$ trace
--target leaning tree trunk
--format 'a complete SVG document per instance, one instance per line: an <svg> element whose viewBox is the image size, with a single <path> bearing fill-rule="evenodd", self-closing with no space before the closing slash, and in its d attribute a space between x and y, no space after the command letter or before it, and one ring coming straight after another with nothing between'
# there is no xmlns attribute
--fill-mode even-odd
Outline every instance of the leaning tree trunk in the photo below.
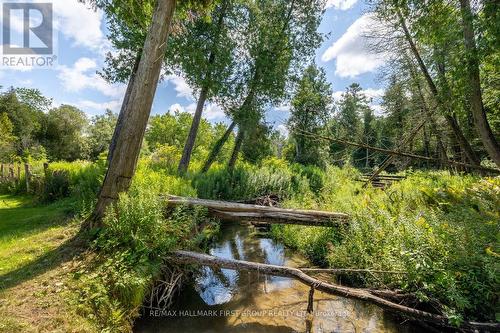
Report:
<svg viewBox="0 0 500 333"><path fill-rule="evenodd" d="M162 0L157 3L150 28L146 38L140 62L130 90L130 94L123 107L123 119L117 136L115 145L92 218L89 220L88 227L99 226L107 207L117 201L119 193L127 191L135 171L143 139L158 81L165 51L169 31L177 0Z"/></svg>
<svg viewBox="0 0 500 333"><path fill-rule="evenodd" d="M207 172L215 161L222 148L229 138L236 125L237 124L233 121L227 129L221 138L216 142L214 147L213 148L202 169L202 173L203 173Z"/></svg>
<svg viewBox="0 0 500 333"><path fill-rule="evenodd" d="M118 136L120 132L122 126L124 115L125 110L128 103L134 82L135 77L138 69L141 58L142 48L140 48L136 56L134 64L130 75L129 80L120 111L115 127L108 152L107 162L109 163L111 161L116 144Z"/></svg>
<svg viewBox="0 0 500 333"><path fill-rule="evenodd" d="M241 149L245 134L244 130L240 128L236 137L235 142L235 143L231 157L228 163L228 168L229 170L233 170L236 164Z"/></svg>
<svg viewBox="0 0 500 333"><path fill-rule="evenodd" d="M196 139L200 122L201 122L202 114L205 102L207 98L208 91L209 89L207 84L206 86L202 88L197 104L196 110L194 114L189 134L185 144L183 152L178 168L178 173L183 173L187 171Z"/></svg>
<svg viewBox="0 0 500 333"><path fill-rule="evenodd" d="M191 157L198 131L199 125L200 124L203 110L209 91L210 82L212 78L212 67L215 61L216 54L215 51L219 44L220 32L224 23L224 20L229 3L230 2L226 0L222 5L221 11L217 23L217 30L218 32L214 41L212 47L208 60L208 70L205 79L205 83L202 89L197 103L197 107L195 112L189 134L184 147L183 152L178 168L178 173L185 173L188 169Z"/></svg>
<svg viewBox="0 0 500 333"><path fill-rule="evenodd" d="M478 52L476 47L475 40L472 14L469 0L460 0L462 19L464 40L466 55L466 67L468 76L469 88L468 99L470 104L474 122L480 137L489 155L500 168L500 147L493 134L488 122L483 104L480 79Z"/></svg>
<svg viewBox="0 0 500 333"><path fill-rule="evenodd" d="M440 106L447 112L445 104L439 94L437 87L428 70L426 64L425 64L409 31L404 18L400 10L396 12L406 40L409 45L411 50L426 81L432 94ZM456 121L450 114L445 116L448 124L454 133L461 148L464 152L469 160L469 163L473 165L479 165L478 159L469 143L466 139ZM450 116L454 120L450 119Z"/></svg>

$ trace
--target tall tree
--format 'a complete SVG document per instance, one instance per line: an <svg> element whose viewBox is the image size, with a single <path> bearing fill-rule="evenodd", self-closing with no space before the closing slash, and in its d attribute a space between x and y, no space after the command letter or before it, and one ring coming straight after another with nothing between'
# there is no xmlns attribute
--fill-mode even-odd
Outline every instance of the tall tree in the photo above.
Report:
<svg viewBox="0 0 500 333"><path fill-rule="evenodd" d="M185 33L178 34L171 41L167 59L173 68L179 67L181 73L187 80L190 85L199 88L199 95L190 130L185 143L178 169L181 173L187 171L193 150L206 100L218 95L226 93L225 85L230 84L237 58L235 50L236 46L234 39L237 34L238 25L242 23L238 10L234 8L233 0L222 0L220 4L215 7L209 18L201 17L192 22L188 21L184 28ZM230 23L226 25L226 19Z"/></svg>
<svg viewBox="0 0 500 333"><path fill-rule="evenodd" d="M245 59L243 68L239 76L235 78L234 91L239 92L231 96L243 96L243 98L231 98L223 101L238 128L242 133L238 135L244 140L247 131L251 131L256 128L263 116L263 111L267 108L281 103L286 97L303 67L305 62L311 58L316 48L322 40L322 35L317 32L323 10L324 1L320 0L309 1L303 0L284 1L280 0L263 0L256 4L249 3L248 8L248 24L244 33L251 37L238 54ZM236 162L241 146L236 140L234 152L230 165ZM211 157L205 164L204 170L208 170L213 159ZM210 156L217 156L215 150ZM225 143L221 142L217 149Z"/></svg>
<svg viewBox="0 0 500 333"><path fill-rule="evenodd" d="M164 0L157 3L143 48L142 55L130 88L130 94L124 102L122 122L120 130L117 134L116 146L114 148L93 215L89 222L89 227L99 225L107 207L116 201L120 192L127 191L135 171L143 138L160 74L163 57L165 53L167 40L176 5L176 0Z"/></svg>
<svg viewBox="0 0 500 333"><path fill-rule="evenodd" d="M88 121L84 113L76 107L68 105L61 105L60 107L52 109L48 112L47 117L45 133L43 143L47 150L48 154L50 160L62 160L73 161L79 159L86 159L88 156L88 148L84 133L88 124Z"/></svg>
<svg viewBox="0 0 500 333"><path fill-rule="evenodd" d="M337 103L337 112L332 120L331 131L334 137L353 142L359 141L362 131L361 115L362 116L368 107L368 99L362 92L361 86L357 83L352 83L342 95L341 99ZM339 161L353 159L354 148L341 146L333 142L330 147L330 153L334 160Z"/></svg>
<svg viewBox="0 0 500 333"><path fill-rule="evenodd" d="M295 161L305 165L312 164L310 165L325 166L324 150L320 143L312 137L323 132L331 112L332 104L332 92L331 85L327 82L324 70L318 68L314 65L310 65L305 71L299 83L291 103L291 114L288 123L289 130L296 147Z"/></svg>
<svg viewBox="0 0 500 333"><path fill-rule="evenodd" d="M89 156L92 160L96 160L100 154L105 152L109 148L116 123L117 119L117 115L110 110L106 110L105 115L99 115L92 117L88 132Z"/></svg>

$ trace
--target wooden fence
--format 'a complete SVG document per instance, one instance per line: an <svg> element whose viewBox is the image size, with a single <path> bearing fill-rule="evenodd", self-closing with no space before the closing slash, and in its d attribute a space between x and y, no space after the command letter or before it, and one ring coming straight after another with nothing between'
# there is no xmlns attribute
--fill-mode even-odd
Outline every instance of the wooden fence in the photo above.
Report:
<svg viewBox="0 0 500 333"><path fill-rule="evenodd" d="M30 164L26 163L0 163L0 183L10 182L19 184L21 181L25 181L26 192L31 194L32 186L32 181L36 178L42 177L42 175L37 174L33 173L33 168ZM43 163L44 177L48 171L48 163Z"/></svg>

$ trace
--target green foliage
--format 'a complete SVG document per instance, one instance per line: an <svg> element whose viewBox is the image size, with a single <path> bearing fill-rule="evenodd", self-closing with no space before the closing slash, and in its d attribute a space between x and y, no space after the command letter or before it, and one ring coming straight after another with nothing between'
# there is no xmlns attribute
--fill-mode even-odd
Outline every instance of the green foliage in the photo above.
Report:
<svg viewBox="0 0 500 333"><path fill-rule="evenodd" d="M341 169L329 169L325 177L325 185L320 197L316 202L315 208L349 213L352 217L349 227L336 230L295 226L273 227L273 233L287 244L304 252L317 263L337 268L364 268L378 270L400 270L406 272L405 277L389 275L349 275L342 278L354 285L377 288L399 288L416 294L424 301L433 300L450 316L457 319L495 320L495 292L498 288L498 253L500 248L496 237L500 220L499 200L500 188L499 178L481 179L469 176L452 176L445 172L436 173L418 172L386 190L362 189L361 184L354 181L356 173ZM290 207L304 207L300 201L290 200L285 204Z"/></svg>
<svg viewBox="0 0 500 333"><path fill-rule="evenodd" d="M330 115L332 89L330 84L326 80L326 74L323 69L318 69L315 65L311 65L305 70L291 103L292 104L291 115L288 121L289 128L296 147L296 152L294 157L294 161L305 165L309 164L319 166L325 166L325 150L322 145L314 136L324 133L326 123Z"/></svg>
<svg viewBox="0 0 500 333"><path fill-rule="evenodd" d="M185 143L193 119L192 115L185 112L181 112L175 111L173 114L169 113L162 115L154 116L150 119L149 126L146 132L145 137L148 144L153 151L152 162L159 167L162 167L172 171L176 170L179 161L182 153L181 148ZM199 126L199 132L203 134L198 136L195 143L192 155L192 169L197 170L201 169L201 165L206 159L213 146L225 130L224 124L210 124L207 120L202 119ZM232 135L229 142L223 149L218 158L219 162L228 159L230 152L230 145L233 139Z"/></svg>
<svg viewBox="0 0 500 333"><path fill-rule="evenodd" d="M61 160L74 161L81 157L86 158L88 154L88 148L87 143L82 134L87 124L87 120L85 114L75 107L68 105L63 105L49 111L47 117L46 133L44 139L44 144L47 148L51 160Z"/></svg>
<svg viewBox="0 0 500 333"><path fill-rule="evenodd" d="M131 330L131 320L138 315L138 311L151 287L153 281L161 276L165 256L171 251L179 246L185 248L201 244L212 228L218 229L214 222L208 223L207 228L202 235L192 233L199 225L208 219L205 209L178 208L166 215L165 208L165 199L158 197L161 191L166 190L170 193L189 195L190 191L181 179L168 178L165 174L161 175L142 165L134 180L131 192L121 195L116 207L109 207L103 222L104 227L92 245L99 256L91 265L87 266L74 275L79 287L81 311L88 317L95 319L104 331ZM167 183L168 189L162 186L161 183Z"/></svg>
<svg viewBox="0 0 500 333"><path fill-rule="evenodd" d="M13 134L13 126L9 118L5 112L1 112L0 115L0 162L5 162L10 161L12 157L15 153L15 142L16 138Z"/></svg>
<svg viewBox="0 0 500 333"><path fill-rule="evenodd" d="M254 166L242 163L232 170L217 166L204 174L195 175L193 181L193 185L196 189L199 197L206 198L212 198L230 200L240 200L256 198L262 196L272 194L276 195L281 198L288 198L292 196L304 199L312 195L307 178L299 174L295 174L289 166L284 161L280 162L276 162L275 158L270 160L264 160L261 167ZM284 168L277 167L278 164Z"/></svg>
<svg viewBox="0 0 500 333"><path fill-rule="evenodd" d="M81 161L69 162L57 162L49 164L43 187L38 195L42 201L54 201L66 197L71 197L73 201L73 208L76 212L87 213L92 209L104 175L105 168L105 161L101 160L95 163Z"/></svg>
<svg viewBox="0 0 500 333"><path fill-rule="evenodd" d="M108 110L107 109L104 115L100 115L94 116L91 120L88 132L88 137L87 139L89 147L89 156L91 160L97 160L100 154L107 152L109 147L117 120L117 115Z"/></svg>

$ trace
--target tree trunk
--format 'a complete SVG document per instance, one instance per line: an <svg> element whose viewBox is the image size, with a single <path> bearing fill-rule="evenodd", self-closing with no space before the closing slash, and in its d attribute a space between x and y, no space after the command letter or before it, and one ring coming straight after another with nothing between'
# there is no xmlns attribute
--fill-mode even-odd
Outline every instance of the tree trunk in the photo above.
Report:
<svg viewBox="0 0 500 333"><path fill-rule="evenodd" d="M117 139L121 129L124 116L125 109L127 105L132 89L141 58L142 52L142 47L138 52L132 70L127 87L119 114L115 127L114 131L108 152L107 162L109 164L112 158L114 150L116 145Z"/></svg>
<svg viewBox="0 0 500 333"><path fill-rule="evenodd" d="M229 138L230 135L234 129L236 125L237 124L233 121L227 129L225 133L223 135L216 143L202 169L202 173L204 173L208 171L215 160L222 149L222 148Z"/></svg>
<svg viewBox="0 0 500 333"><path fill-rule="evenodd" d="M241 149L245 134L244 130L240 128L236 137L235 142L234 148L230 159L228 163L228 166L229 170L233 170L235 166Z"/></svg>
<svg viewBox="0 0 500 333"><path fill-rule="evenodd" d="M171 23L177 0L162 0L157 3L153 16L152 23L145 41L143 51L136 75L133 80L128 99L124 101L122 122L116 136L116 144L114 148L93 215L88 222L87 227L100 226L100 222L107 207L117 201L119 193L127 191L129 187L137 165L144 134L147 124L160 73Z"/></svg>
<svg viewBox="0 0 500 333"><path fill-rule="evenodd" d="M166 259L175 263L186 264L199 264L217 268L221 268L242 271L254 271L264 274L291 278L322 292L347 298L356 299L365 302L369 302L387 310L402 314L421 321L430 322L438 325L456 328L448 319L446 316L411 308L401 304L393 302L382 297L392 293L383 291L377 292L376 290L353 288L330 283L313 278L297 268L265 264L247 261L222 258L211 256L206 254L187 251L175 251ZM500 327L499 323L480 323L462 322L461 328L472 330L489 331L497 331Z"/></svg>
<svg viewBox="0 0 500 333"><path fill-rule="evenodd" d="M215 61L215 51L219 44L220 34L226 13L230 1L225 0L222 5L221 11L217 23L218 32L212 46L208 60L208 70L205 77L205 82L200 94L190 130L178 168L178 173L185 173L188 169L198 130L205 102L210 88L212 73L212 66Z"/></svg>
<svg viewBox="0 0 500 333"><path fill-rule="evenodd" d="M290 224L325 227L331 227L349 224L349 215L341 213L323 211L307 210L289 209L273 207L213 200L190 198L169 195L167 198L167 205L171 207L187 205L188 206L197 206L206 207L211 215L215 216L228 221L239 222L265 223L276 224Z"/></svg>
<svg viewBox="0 0 500 333"><path fill-rule="evenodd" d="M202 88L197 104L197 106L192 122L189 134L185 144L183 152L178 168L178 173L183 173L187 171L190 161L191 156L195 143L199 125L201 121L203 109L207 96L209 88L207 84L206 86Z"/></svg>
<svg viewBox="0 0 500 333"><path fill-rule="evenodd" d="M466 54L466 67L468 75L469 88L468 97L475 125L481 139L489 155L499 168L500 166L500 147L493 134L487 119L483 103L482 96L480 78L478 53L476 48L473 23L473 19L469 0L460 0L465 48Z"/></svg>

